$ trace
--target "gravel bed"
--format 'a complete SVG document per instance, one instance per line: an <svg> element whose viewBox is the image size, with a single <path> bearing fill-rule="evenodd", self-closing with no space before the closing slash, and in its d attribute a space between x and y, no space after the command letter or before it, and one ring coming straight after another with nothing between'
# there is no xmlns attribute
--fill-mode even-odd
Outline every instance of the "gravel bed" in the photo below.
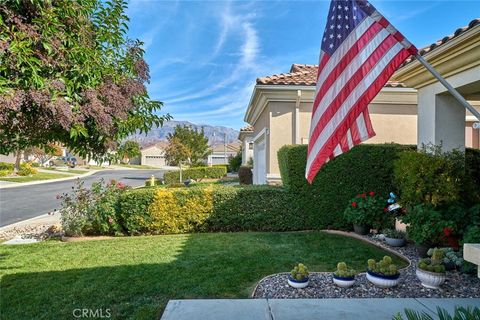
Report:
<svg viewBox="0 0 480 320"><path fill-rule="evenodd" d="M0 231L0 239L8 240L19 237L23 239L29 239L31 238L39 240L43 240L47 238L55 237L60 236L64 233L61 232L61 227L57 224L52 225L50 222L46 224L34 224L17 227L10 228L7 230Z"/></svg>
<svg viewBox="0 0 480 320"><path fill-rule="evenodd" d="M407 258L411 261L411 265L401 270L400 283L394 288L383 289L375 286L366 279L365 272L357 275L355 285L349 288L341 288L335 285L332 280L332 273L318 272L310 272L310 283L308 287L303 289L294 289L287 284L289 273L281 273L268 276L264 278L259 282L252 295L253 298L291 299L292 298L325 298L480 298L480 279L475 276L463 274L459 272L447 272L447 278L440 290L434 290L423 287L415 274L415 266L418 259L414 245L409 245L399 248L390 247L382 241L365 235L364 240L372 241L377 246L395 251L401 256Z"/></svg>

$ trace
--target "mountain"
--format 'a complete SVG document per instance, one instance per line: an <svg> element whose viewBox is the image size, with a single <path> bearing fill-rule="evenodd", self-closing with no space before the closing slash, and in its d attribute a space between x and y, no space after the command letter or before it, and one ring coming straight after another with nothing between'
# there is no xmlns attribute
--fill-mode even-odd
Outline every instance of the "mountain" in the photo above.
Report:
<svg viewBox="0 0 480 320"><path fill-rule="evenodd" d="M167 140L167 135L174 132L174 128L179 125L182 126L190 126L197 130L202 130L203 127L205 136L208 137L210 145L223 144L225 135L229 144L238 140L239 131L234 129L221 126L214 126L202 124L196 124L186 121L169 121L164 123L162 127L157 128L155 127L150 130L146 135L144 134L137 133L126 139L129 140L134 140L138 142L143 146Z"/></svg>

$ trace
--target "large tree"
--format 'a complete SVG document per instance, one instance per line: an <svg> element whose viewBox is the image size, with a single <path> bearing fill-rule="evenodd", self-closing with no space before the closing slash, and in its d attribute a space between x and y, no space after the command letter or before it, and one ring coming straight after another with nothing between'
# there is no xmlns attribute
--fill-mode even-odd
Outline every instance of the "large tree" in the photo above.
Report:
<svg viewBox="0 0 480 320"><path fill-rule="evenodd" d="M145 85L149 80L149 69L143 58L144 53L141 41L129 39L126 35L128 18L125 13L127 6L124 0L5 0L0 2L0 153L5 154L35 146L43 147L53 142L60 142L70 150L82 156L101 158L116 142L135 132L146 132L154 125L158 126L171 117L156 115L163 103L149 99Z"/></svg>
<svg viewBox="0 0 480 320"><path fill-rule="evenodd" d="M189 126L176 126L173 133L168 134L167 138L169 145L165 151L166 159L172 164L177 165L181 162L185 162L190 165L198 165L204 162L202 161L211 153L208 143L208 139L204 134L203 129L199 131Z"/></svg>
<svg viewBox="0 0 480 320"><path fill-rule="evenodd" d="M121 144L117 151L117 153L121 160L126 163L129 163L132 158L136 157L141 155L141 151L140 146L138 142L132 140L128 140Z"/></svg>

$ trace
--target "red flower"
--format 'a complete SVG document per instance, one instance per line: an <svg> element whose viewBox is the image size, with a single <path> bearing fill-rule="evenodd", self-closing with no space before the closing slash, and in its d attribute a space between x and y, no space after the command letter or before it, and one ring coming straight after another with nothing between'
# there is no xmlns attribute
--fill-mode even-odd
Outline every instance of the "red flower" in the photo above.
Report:
<svg viewBox="0 0 480 320"><path fill-rule="evenodd" d="M366 198L366 193L363 193L359 196L362 198Z"/></svg>
<svg viewBox="0 0 480 320"><path fill-rule="evenodd" d="M357 202L353 202L352 205L352 207L356 208L357 206Z"/></svg>
<svg viewBox="0 0 480 320"><path fill-rule="evenodd" d="M375 192L371 191L369 194L371 198L372 197L375 196Z"/></svg>
<svg viewBox="0 0 480 320"><path fill-rule="evenodd" d="M388 213L388 207L385 207L383 211L386 213L387 211Z"/></svg>
<svg viewBox="0 0 480 320"><path fill-rule="evenodd" d="M452 229L448 227L445 227L443 230L443 231L445 235L445 236L449 237L451 235L452 231Z"/></svg>
<svg viewBox="0 0 480 320"><path fill-rule="evenodd" d="M126 185L124 183L120 182L117 183L117 188L120 189L125 189Z"/></svg>

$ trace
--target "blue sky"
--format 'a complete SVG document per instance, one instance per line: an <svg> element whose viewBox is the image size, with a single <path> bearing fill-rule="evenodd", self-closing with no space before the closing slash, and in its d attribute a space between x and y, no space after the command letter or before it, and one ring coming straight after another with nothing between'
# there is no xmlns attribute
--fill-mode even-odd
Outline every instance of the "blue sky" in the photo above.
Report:
<svg viewBox="0 0 480 320"><path fill-rule="evenodd" d="M329 1L196 1L130 0L128 14L131 20L129 36L145 41L146 58L151 70L150 96L164 102L163 112L168 112L177 120L185 120L200 124L221 125L238 129L244 125L243 118L256 78L288 71L292 63L316 64L320 48L320 42L325 24ZM420 48L453 32L473 19L480 16L480 5L478 0L464 1L415 1L371 0L372 4L398 29L413 43Z"/></svg>

